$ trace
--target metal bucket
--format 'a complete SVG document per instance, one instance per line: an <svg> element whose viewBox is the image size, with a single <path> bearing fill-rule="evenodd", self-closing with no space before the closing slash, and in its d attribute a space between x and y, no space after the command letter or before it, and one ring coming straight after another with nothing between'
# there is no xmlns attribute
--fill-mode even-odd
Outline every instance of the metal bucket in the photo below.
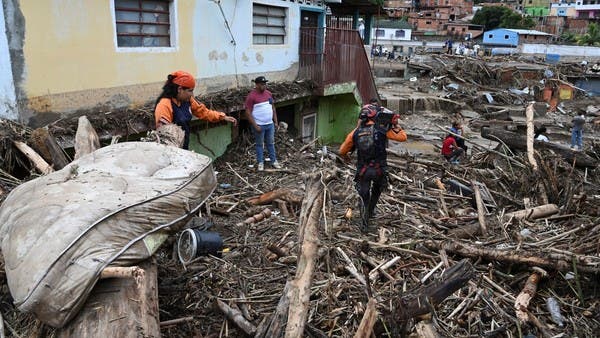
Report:
<svg viewBox="0 0 600 338"><path fill-rule="evenodd" d="M197 229L190 228L183 231L180 235L178 241L178 257L183 264L187 264L197 257L201 256L210 255L219 256L220 258L223 248L223 241L219 234L215 232L204 231Z"/></svg>

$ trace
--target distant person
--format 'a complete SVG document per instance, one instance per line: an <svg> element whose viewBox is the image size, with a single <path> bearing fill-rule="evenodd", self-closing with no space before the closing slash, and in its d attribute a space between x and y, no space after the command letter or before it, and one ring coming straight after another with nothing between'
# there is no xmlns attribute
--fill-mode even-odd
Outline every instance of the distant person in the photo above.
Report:
<svg viewBox="0 0 600 338"><path fill-rule="evenodd" d="M237 126L237 121L234 117L228 116L224 113L208 109L204 104L200 103L193 97L193 93L195 86L195 79L190 73L183 71L177 71L168 75L167 80L162 88L162 92L156 101L156 105L154 114L156 128L167 124L174 123L183 129L184 133L184 142L182 146L183 149L189 149L190 129L190 122L193 116L211 122L227 121Z"/></svg>
<svg viewBox="0 0 600 338"><path fill-rule="evenodd" d="M365 26L362 18L359 18L358 31L361 38L364 42L365 35L364 37L365 30Z"/></svg>
<svg viewBox="0 0 600 338"><path fill-rule="evenodd" d="M585 121L585 115L582 111L578 116L574 117L572 121L573 125L572 129L571 142L571 148L575 150L583 150L583 132Z"/></svg>
<svg viewBox="0 0 600 338"><path fill-rule="evenodd" d="M256 154L258 166L258 171L264 171L264 144L266 144L270 159L271 165L278 170L282 167L277 160L274 135L275 129L278 124L278 120L273 98L271 92L266 89L268 80L264 76L260 76L253 80L255 87L248 95L245 101L246 115L254 132Z"/></svg>
<svg viewBox="0 0 600 338"><path fill-rule="evenodd" d="M535 128L534 135L534 140L539 141L545 142L549 142L549 138L546 136L547 128L544 126L543 126L539 128Z"/></svg>
<svg viewBox="0 0 600 338"><path fill-rule="evenodd" d="M449 131L459 136L455 136L455 140L458 146L464 150L464 151L466 155L468 148L465 143L465 141L463 137L464 131L461 123L457 121L452 123L450 130Z"/></svg>
<svg viewBox="0 0 600 338"><path fill-rule="evenodd" d="M453 42L452 39L448 39L445 43L446 51L447 54L453 54L453 49L452 51L453 46Z"/></svg>
<svg viewBox="0 0 600 338"><path fill-rule="evenodd" d="M447 134L443 142L441 152L445 159L449 162L453 164L459 164L459 160L464 154L464 150L457 145L454 135Z"/></svg>

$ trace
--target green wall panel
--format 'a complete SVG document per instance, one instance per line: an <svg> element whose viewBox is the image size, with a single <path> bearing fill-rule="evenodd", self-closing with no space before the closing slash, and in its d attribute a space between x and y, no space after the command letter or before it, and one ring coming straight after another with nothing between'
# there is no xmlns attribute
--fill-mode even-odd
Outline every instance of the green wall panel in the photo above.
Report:
<svg viewBox="0 0 600 338"><path fill-rule="evenodd" d="M349 132L356 126L359 110L359 106L354 95L351 93L347 94L323 97L319 99L319 104L317 116L317 135L319 135L324 143L341 143Z"/></svg>
<svg viewBox="0 0 600 338"><path fill-rule="evenodd" d="M212 126L208 127L201 125L207 123L201 120L200 124L200 128L196 127L192 127L192 132L190 136L190 143L189 148L195 152L209 156L212 160L224 154L228 145L232 142L231 133L231 124L225 124L217 126Z"/></svg>

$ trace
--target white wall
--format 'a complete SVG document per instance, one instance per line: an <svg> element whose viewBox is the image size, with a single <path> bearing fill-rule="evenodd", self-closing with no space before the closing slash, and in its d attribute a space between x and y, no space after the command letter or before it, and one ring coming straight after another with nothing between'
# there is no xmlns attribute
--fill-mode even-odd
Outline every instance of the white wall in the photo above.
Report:
<svg viewBox="0 0 600 338"><path fill-rule="evenodd" d="M2 33L0 33L0 118L15 120L18 119L18 112L16 102L16 97L13 79L8 43L5 31L5 19L3 6L0 6L0 28L2 28Z"/></svg>
<svg viewBox="0 0 600 338"><path fill-rule="evenodd" d="M235 45L230 42L232 39L218 6L214 1L196 1L196 7L194 11L193 32L194 55L198 65L199 77L206 78L225 75L262 73L285 70L299 61L298 49L299 45L300 10L299 4L278 0L242 1L221 1L222 8L235 40ZM284 45L252 45L252 2L287 8L286 41ZM323 8L313 7L319 10Z"/></svg>
<svg viewBox="0 0 600 338"><path fill-rule="evenodd" d="M395 41L411 41L412 29L402 29L406 32L404 37L396 37L395 32L400 29L394 28L378 28L380 30L384 30L384 37L377 37L378 44L383 44ZM372 38L371 39L375 44L376 28L373 28L371 34Z"/></svg>
<svg viewBox="0 0 600 338"><path fill-rule="evenodd" d="M523 44L521 47L521 52L524 54L557 54L561 56L569 56L585 58L600 58L600 47L582 46L558 45L534 44Z"/></svg>

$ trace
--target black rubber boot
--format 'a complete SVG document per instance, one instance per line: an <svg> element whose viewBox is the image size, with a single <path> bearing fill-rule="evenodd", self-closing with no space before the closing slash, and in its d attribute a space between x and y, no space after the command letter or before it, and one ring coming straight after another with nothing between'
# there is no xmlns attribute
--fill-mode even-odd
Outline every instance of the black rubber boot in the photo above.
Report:
<svg viewBox="0 0 600 338"><path fill-rule="evenodd" d="M360 211L361 221L361 230L363 233L367 233L368 232L369 220L369 214L367 208L361 205Z"/></svg>

